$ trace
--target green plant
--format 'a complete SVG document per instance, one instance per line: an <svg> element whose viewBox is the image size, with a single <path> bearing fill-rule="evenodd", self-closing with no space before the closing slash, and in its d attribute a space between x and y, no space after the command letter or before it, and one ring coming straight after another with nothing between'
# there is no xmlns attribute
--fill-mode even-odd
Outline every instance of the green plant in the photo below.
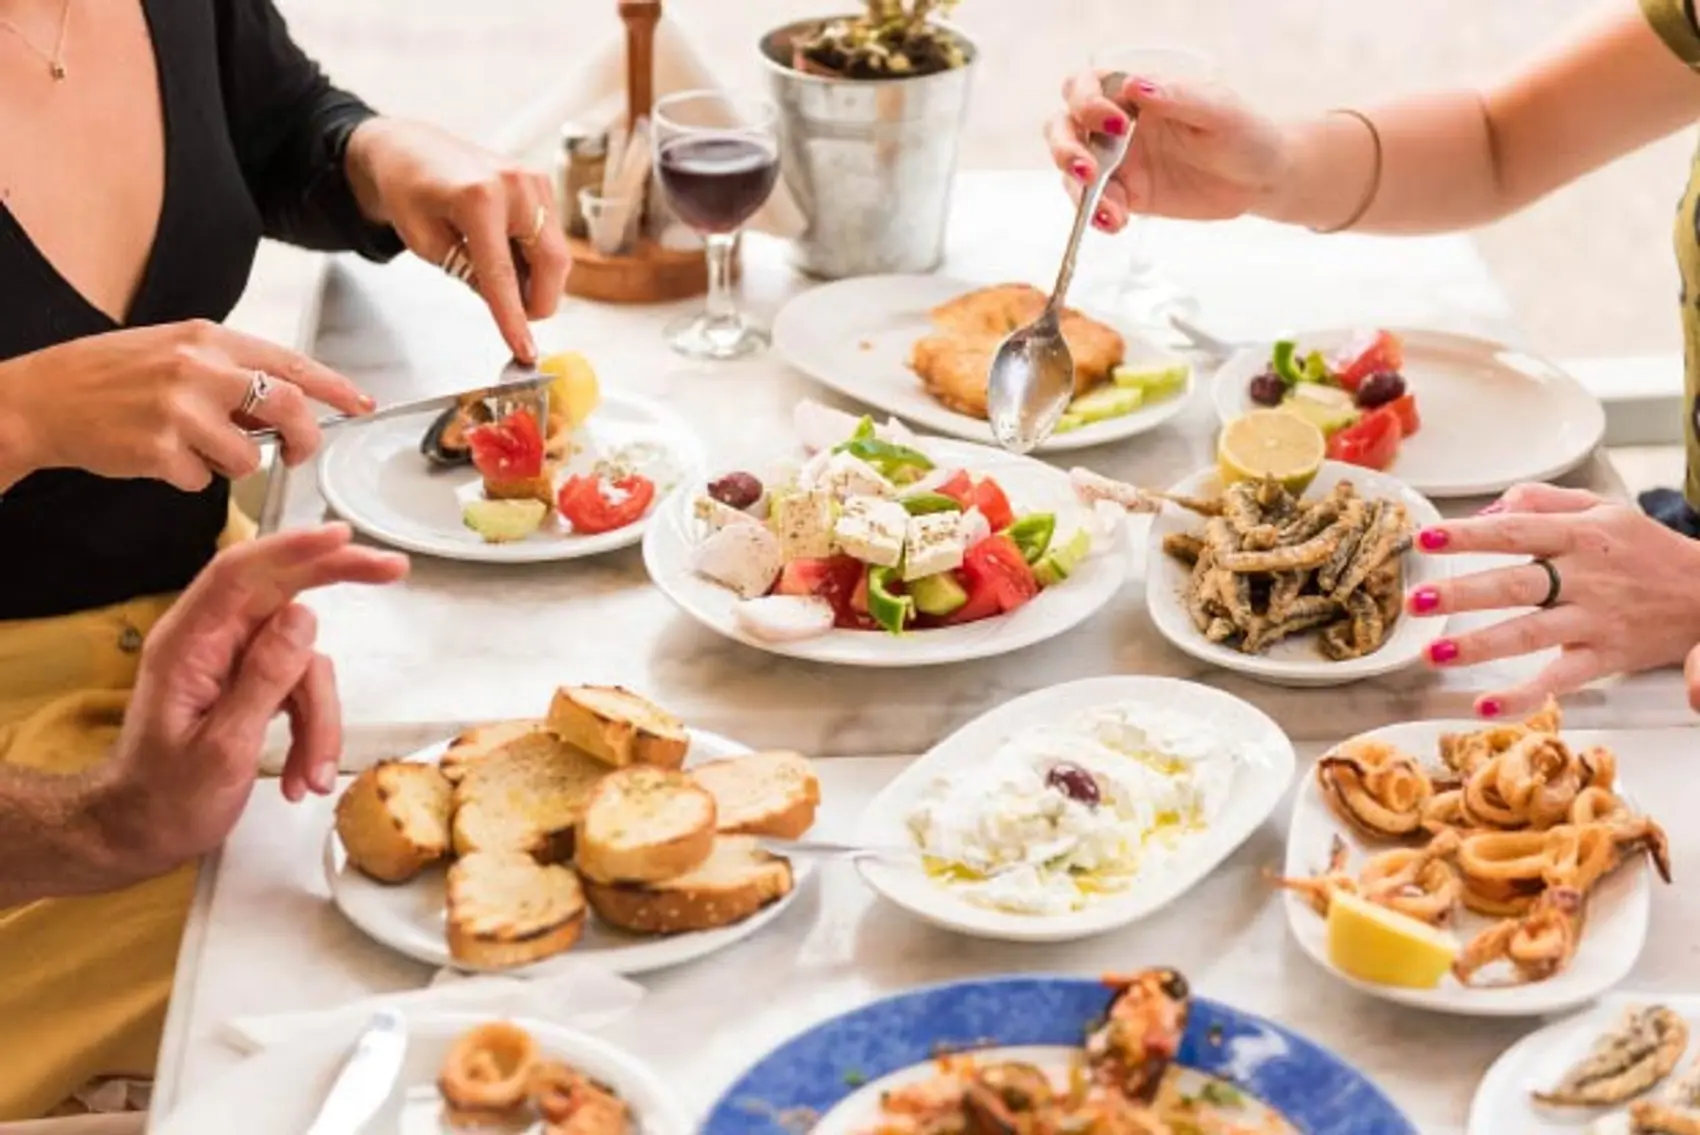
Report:
<svg viewBox="0 0 1700 1135"><path fill-rule="evenodd" d="M857 16L826 21L795 44L794 66L811 73L850 79L888 79L920 76L958 68L968 60L960 39L936 19L955 7L957 0L865 0L866 12Z"/></svg>

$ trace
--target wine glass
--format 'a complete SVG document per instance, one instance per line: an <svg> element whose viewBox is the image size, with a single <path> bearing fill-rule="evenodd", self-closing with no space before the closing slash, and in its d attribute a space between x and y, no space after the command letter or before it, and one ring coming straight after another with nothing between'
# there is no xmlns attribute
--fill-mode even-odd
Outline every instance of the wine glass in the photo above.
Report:
<svg viewBox="0 0 1700 1135"><path fill-rule="evenodd" d="M685 91L660 99L653 108L652 127L656 174L671 210L705 239L709 277L705 310L667 327L666 338L675 350L690 357L722 360L743 357L763 349L770 339L766 330L755 325L739 312L730 277L734 246L740 227L766 202L776 183L779 167L775 107L764 98L713 91Z"/></svg>
<svg viewBox="0 0 1700 1135"><path fill-rule="evenodd" d="M1169 320L1173 314L1192 319L1198 311L1198 301L1190 292L1163 273L1150 254L1147 228L1150 218L1134 212L1116 242L1124 249L1115 301L1116 307L1142 330L1161 340L1173 339L1176 334ZM1189 86L1215 81L1217 73L1214 63L1197 52L1178 47L1122 48L1093 56L1092 65L1099 72L1117 71L1134 78L1145 78L1160 86L1167 81ZM1137 137L1138 123L1133 128Z"/></svg>

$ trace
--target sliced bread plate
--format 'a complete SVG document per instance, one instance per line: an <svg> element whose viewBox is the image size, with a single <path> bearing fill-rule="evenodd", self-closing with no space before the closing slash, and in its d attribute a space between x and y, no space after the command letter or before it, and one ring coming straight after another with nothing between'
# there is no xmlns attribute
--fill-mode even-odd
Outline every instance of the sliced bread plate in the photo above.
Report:
<svg viewBox="0 0 1700 1135"><path fill-rule="evenodd" d="M1012 941L1057 941L1081 938L1126 926L1166 906L1203 879L1267 819L1287 791L1296 763L1293 746L1275 723L1256 708L1228 694L1194 683L1157 677L1115 676L1076 681L1018 697L962 727L902 772L869 805L859 826L858 843L868 847L913 849L916 857L858 861L863 877L877 892L914 915L959 933ZM1100 871L1048 870L1030 877L1010 865L1064 854L1072 839L1083 847L1119 849ZM1072 767L1092 777L1096 802L1084 808L1051 795L1069 791L1053 770ZM975 869L920 858L923 847L936 853L956 842L992 855ZM1108 835L1096 825L1099 817L1109 820ZM1116 837L1127 839L1125 860Z"/></svg>
<svg viewBox="0 0 1700 1135"><path fill-rule="evenodd" d="M1393 584L1399 602L1393 626L1377 649L1357 657L1334 661L1322 653L1317 633L1310 631L1279 640L1261 653L1247 653L1227 643L1213 641L1197 626L1187 604L1192 568L1164 551L1164 540L1171 536L1201 534L1206 519L1168 502L1150 526L1146 587L1147 608L1156 627L1175 647L1204 662L1279 685L1314 688L1348 683L1395 672L1420 660L1425 645L1443 631L1441 619L1413 619L1403 614L1402 595L1411 588L1445 578L1452 572L1447 560L1407 550L1402 557L1402 578ZM1441 521L1435 506L1402 482L1386 474L1331 461L1324 462L1302 498L1307 502L1323 499L1341 483L1349 483L1363 500L1396 502L1404 508L1413 531ZM1173 495L1211 500L1221 495L1221 475L1213 468L1196 473L1170 488Z"/></svg>
<svg viewBox="0 0 1700 1135"><path fill-rule="evenodd" d="M1401 370L1420 413L1421 429L1403 442L1390 472L1423 494L1440 499L1498 493L1516 483L1548 480L1576 468L1601 443L1605 428L1604 410L1579 382L1550 363L1495 342L1443 332L1411 329L1394 332L1403 340L1404 360ZM1269 369L1273 343L1245 346L1218 369L1210 383L1212 402L1224 423L1255 407L1248 396L1251 379ZM1297 336L1299 353L1317 349L1330 356L1363 336L1362 331L1332 330Z"/></svg>
<svg viewBox="0 0 1700 1135"><path fill-rule="evenodd" d="M819 662L891 668L945 664L1005 654L1063 634L1092 616L1110 602L1125 580L1129 556L1122 539L1085 558L1070 574L1009 613L966 623L891 634L880 630L832 629L813 637L785 641L751 635L738 620L739 594L695 571L695 553L706 529L693 512L698 492L683 485L664 505L644 540L644 562L655 585L683 611L716 633L765 651ZM1048 512L1055 515L1056 543L1079 531L1094 531L1096 521L1076 497L1067 474L1043 462L984 446L930 437L914 441L940 471L962 469L997 480L1017 513Z"/></svg>
<svg viewBox="0 0 1700 1135"><path fill-rule="evenodd" d="M437 417L433 413L345 426L323 451L319 465L320 490L332 510L367 536L406 551L443 558L490 563L536 563L596 555L638 543L660 504L632 523L603 533L579 534L552 512L540 530L517 542L489 543L463 523L462 507L483 497L481 476L471 465L436 469L419 453L420 441ZM657 503L676 482L698 477L703 463L700 445L684 420L651 399L612 390L573 439L573 452L556 475L557 485L574 474L589 474L602 459L618 460L655 483Z"/></svg>
<svg viewBox="0 0 1700 1135"><path fill-rule="evenodd" d="M974 290L980 285L933 275L887 275L844 280L812 288L786 303L773 322L774 349L790 364L828 388L929 430L981 443L992 440L988 421L947 407L932 396L908 364L913 343L935 330L928 316L930 309ZM1037 448L1040 453L1074 450L1136 436L1169 421L1185 408L1193 391L1190 373L1183 391L1127 413L1052 435ZM1139 339L1125 328L1117 327L1125 342L1126 363L1133 366L1169 364L1178 361ZM1084 313L1114 328L1118 321L1090 311Z"/></svg>
<svg viewBox="0 0 1700 1135"><path fill-rule="evenodd" d="M395 885L377 882L352 866L334 827L327 833L322 857L332 899L349 920L372 939L425 964L476 970L452 958L446 940L445 872L440 866L431 867L406 883ZM802 858L792 864L792 885L788 893L739 922L712 930L666 935L639 935L615 929L591 914L580 938L566 951L526 965L499 970L520 977L550 975L571 964L589 961L617 974L639 974L692 961L733 944L759 931L787 908L812 872L812 864ZM713 734L691 730L685 768L704 761L749 754L749 748ZM405 757L405 761L435 762L450 746L446 741Z"/></svg>
<svg viewBox="0 0 1700 1135"><path fill-rule="evenodd" d="M314 1121L367 1022L353 1021L266 1048L190 1095L179 1107L152 1126L161 1135L294 1135L322 1128ZM676 1099L657 1073L631 1055L595 1037L545 1021L524 1019L512 1022L530 1034L542 1057L560 1061L607 1086L626 1104L644 1135L688 1135L692 1128ZM457 1040L472 1029L492 1022L477 1015L422 1013L407 1016L407 1050L393 1089L365 1130L411 1135L441 1135L461 1129L448 1123L437 1084L439 1073Z"/></svg>
<svg viewBox="0 0 1700 1135"><path fill-rule="evenodd" d="M1434 988L1407 988L1363 981L1338 969L1330 960L1327 921L1297 892L1284 895L1291 931L1304 952L1335 977L1363 991L1388 1000L1433 1011L1470 1016L1530 1016L1560 1012L1591 1001L1620 983L1631 971L1646 942L1651 902L1651 870L1640 855L1600 880L1586 896L1580 938L1572 956L1545 980L1523 980L1503 966L1482 970L1469 986L1448 972ZM1344 841L1349 871L1355 875L1369 856L1398 847L1400 843L1368 840L1335 814L1314 767L1303 776L1295 798L1284 872L1291 879L1314 877L1327 869L1336 840ZM1369 732L1342 744L1335 752L1346 753L1363 742L1386 744L1437 775L1443 769L1438 756L1443 735L1472 734L1484 729L1481 722L1440 720L1399 724ZM1461 946L1502 920L1460 909L1453 915L1448 928ZM1634 766L1630 755L1621 753L1621 765ZM1582 752L1579 742L1566 740L1572 752ZM1625 792L1621 798L1633 812L1636 807Z"/></svg>
<svg viewBox="0 0 1700 1135"><path fill-rule="evenodd" d="M1652 1131L1700 1130L1700 1092L1695 1091L1700 1060L1700 996L1615 994L1576 1014L1523 1037L1496 1060L1479 1085L1470 1110L1468 1135L1499 1135L1504 1131L1525 1135L1637 1135L1627 1113L1628 1103L1635 1098L1655 1105L1670 1104L1687 1119L1689 1127L1658 1127ZM1620 1029L1631 1012L1665 1009L1687 1036L1673 1037L1658 1054L1625 1047L1619 1070L1641 1065L1642 1058L1667 1071L1661 1076L1624 1075L1625 1093L1619 1103L1565 1106L1537 1102L1533 1093L1550 1093L1602 1038Z"/></svg>
<svg viewBox="0 0 1700 1135"><path fill-rule="evenodd" d="M809 1028L764 1056L719 1098L702 1128L703 1135L786 1135L804 1129L816 1135L857 1135L899 1128L881 1102L888 1091L924 1084L941 1074L941 1056L980 1067L1007 1061L1029 1064L1064 1092L1078 1061L1083 1036L1102 1021L1113 993L1101 982L1087 978L1025 975L979 979L916 989L879 1000ZM1335 1054L1271 1022L1204 998L1191 998L1175 1061L1166 1071L1157 1106L1162 1113L1176 1094L1194 1097L1169 1116L1193 1129L1321 1135L1416 1135L1417 1128L1379 1088ZM1194 1126L1201 1117L1215 1122L1210 1127Z"/></svg>

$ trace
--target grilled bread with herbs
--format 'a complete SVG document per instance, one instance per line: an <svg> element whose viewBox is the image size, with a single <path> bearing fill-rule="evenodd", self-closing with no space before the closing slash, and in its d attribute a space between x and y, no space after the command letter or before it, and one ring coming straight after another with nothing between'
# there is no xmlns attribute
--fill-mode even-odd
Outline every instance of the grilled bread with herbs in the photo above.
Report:
<svg viewBox="0 0 1700 1135"><path fill-rule="evenodd" d="M682 722L648 700L621 687L569 686L557 689L547 720L548 729L557 737L615 768L637 763L676 770L682 764L689 746L689 735Z"/></svg>
<svg viewBox="0 0 1700 1135"><path fill-rule="evenodd" d="M672 934L715 929L742 922L790 893L794 884L790 862L761 850L754 837L718 835L709 858L692 872L659 883L643 884L604 884L587 878L582 882L589 905L602 920L615 927L636 933Z"/></svg>
<svg viewBox="0 0 1700 1135"><path fill-rule="evenodd" d="M351 863L366 875L385 883L402 883L416 876L424 867L445 857L449 853L453 792L449 782L434 764L383 760L360 773L337 802L335 828Z"/></svg>
<svg viewBox="0 0 1700 1135"><path fill-rule="evenodd" d="M687 773L635 764L608 774L590 795L575 839L575 865L585 877L604 883L653 883L685 874L699 867L713 851L716 834L716 799Z"/></svg>
<svg viewBox="0 0 1700 1135"><path fill-rule="evenodd" d="M479 968L506 968L528 964L570 949L581 936L586 918L586 902L577 874L561 865L542 865L518 850L467 853L449 868L447 887L447 942L451 956L459 963Z"/></svg>
<svg viewBox="0 0 1700 1135"><path fill-rule="evenodd" d="M607 767L544 731L523 733L466 767L454 790L456 808L452 830L456 854L485 850L513 850L528 853L540 862L565 862L572 857L573 833L591 793L608 771Z"/></svg>
<svg viewBox="0 0 1700 1135"><path fill-rule="evenodd" d="M496 722L470 727L455 737L439 759L439 766L450 782L457 782L464 776L467 769L493 753L502 752L511 744L528 735L547 732L542 719L527 719Z"/></svg>
<svg viewBox="0 0 1700 1135"><path fill-rule="evenodd" d="M772 751L707 762L690 768L689 774L715 798L719 832L726 834L742 834L787 839L798 839L812 827L820 800L819 782L809 761L796 752Z"/></svg>

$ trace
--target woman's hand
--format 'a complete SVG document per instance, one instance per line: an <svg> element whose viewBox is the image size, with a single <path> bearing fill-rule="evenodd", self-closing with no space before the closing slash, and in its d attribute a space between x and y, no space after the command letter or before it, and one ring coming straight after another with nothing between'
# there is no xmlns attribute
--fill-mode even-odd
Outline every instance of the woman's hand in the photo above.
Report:
<svg viewBox="0 0 1700 1135"><path fill-rule="evenodd" d="M1432 642L1427 650L1431 665L1464 666L1560 647L1561 655L1525 685L1479 697L1475 709L1486 717L1531 711L1549 694L1570 693L1599 678L1680 663L1687 656L1690 696L1694 701L1700 666L1691 653L1700 639L1700 543L1683 537L1630 507L1578 490L1534 484L1517 486L1475 518L1450 522L1419 532L1416 546L1427 554L1492 553L1527 556L1550 561L1561 583L1555 604L1539 610L1551 583L1545 570L1533 563L1484 571L1417 588L1408 597L1408 609L1416 616L1439 616L1458 612L1537 608L1484 628Z"/></svg>
<svg viewBox="0 0 1700 1135"><path fill-rule="evenodd" d="M333 789L342 746L340 710L330 661L314 650L316 623L311 611L294 601L300 592L336 583L385 584L406 575L408 560L399 554L352 545L347 526L331 525L297 530L233 546L217 556L154 627L143 650L137 682L112 759L103 767L105 810L98 819L119 833L114 845L145 878L218 847L239 818L254 785L269 722L280 713L288 715L292 740L280 784L285 797L299 801L309 789L323 796Z"/></svg>
<svg viewBox="0 0 1700 1135"><path fill-rule="evenodd" d="M115 478L153 478L187 491L200 491L217 475L237 479L258 469L261 452L245 431L264 425L278 429L286 461L293 465L307 460L319 447L321 435L312 398L351 416L371 410L374 403L347 379L303 355L203 320L90 335L0 363L0 490L36 469L72 467ZM257 371L272 380L263 400L249 406Z"/></svg>
<svg viewBox="0 0 1700 1135"><path fill-rule="evenodd" d="M1279 127L1218 88L1131 76L1115 102L1103 94L1098 71L1086 71L1066 81L1063 92L1067 107L1047 123L1046 138L1056 165L1064 172L1068 190L1077 202L1083 187L1099 172L1083 139L1092 132L1124 134L1134 126L1126 107L1136 108L1138 121L1127 157L1108 183L1094 224L1106 231L1119 231L1131 212L1199 220L1231 218L1254 210L1279 188L1290 164L1287 141Z"/></svg>
<svg viewBox="0 0 1700 1135"><path fill-rule="evenodd" d="M474 273L471 283L489 306L502 335L517 359L534 362L537 351L526 321L552 315L562 294L570 259L549 179L428 125L378 117L359 126L351 137L347 154L348 175L362 209L373 221L391 224L412 252L439 266L463 243Z"/></svg>

